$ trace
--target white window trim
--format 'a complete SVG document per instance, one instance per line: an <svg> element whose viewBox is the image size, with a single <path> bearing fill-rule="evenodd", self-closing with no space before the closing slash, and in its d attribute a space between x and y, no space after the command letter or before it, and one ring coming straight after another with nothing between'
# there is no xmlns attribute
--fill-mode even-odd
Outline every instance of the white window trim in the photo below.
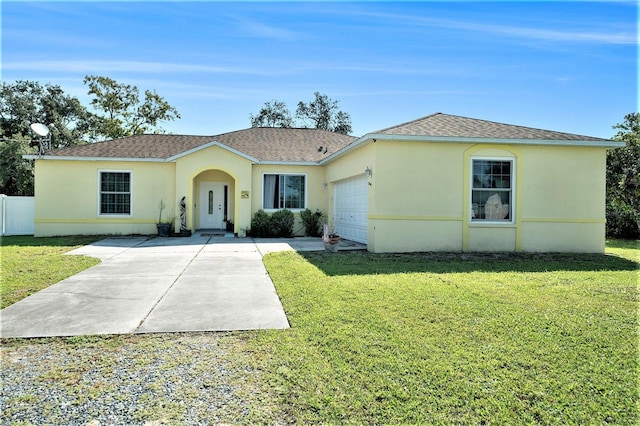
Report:
<svg viewBox="0 0 640 426"><path fill-rule="evenodd" d="M260 201L261 209L267 212L275 212L280 210L284 210L286 208L268 209L264 207L264 179L265 175L291 176L303 176L305 181L304 188L305 195L304 196L304 208L289 208L290 211L295 212L300 212L306 209L308 205L307 199L308 195L308 178L307 173L287 173L277 172L273 172L263 172L261 178L261 196Z"/></svg>
<svg viewBox="0 0 640 426"><path fill-rule="evenodd" d="M516 208L516 168L517 166L515 157L496 157L472 156L468 165L470 169L469 180L469 197L468 216L469 224L479 226L485 225L492 226L512 226L515 224ZM475 160L488 161L506 161L511 162L511 179L510 183L511 187L510 220L497 220L477 219L473 218L473 176L473 165Z"/></svg>
<svg viewBox="0 0 640 426"><path fill-rule="evenodd" d="M97 216L101 218L131 218L133 215L134 200L133 193L133 170L109 169L98 169L97 190ZM115 214L101 213L101 181L102 173L129 173L130 177L130 192L129 190L130 198L130 214Z"/></svg>

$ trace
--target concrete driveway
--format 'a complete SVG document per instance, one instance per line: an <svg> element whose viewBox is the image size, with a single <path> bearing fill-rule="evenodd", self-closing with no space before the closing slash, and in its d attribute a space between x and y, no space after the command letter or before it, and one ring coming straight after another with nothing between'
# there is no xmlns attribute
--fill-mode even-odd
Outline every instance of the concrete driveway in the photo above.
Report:
<svg viewBox="0 0 640 426"><path fill-rule="evenodd" d="M188 238L108 238L68 253L101 258L101 263L34 294L0 311L0 337L34 337L167 332L217 331L288 328L289 324L273 284L263 265L262 257L266 252L286 250L323 250L320 239L260 240L213 237L199 234Z"/></svg>

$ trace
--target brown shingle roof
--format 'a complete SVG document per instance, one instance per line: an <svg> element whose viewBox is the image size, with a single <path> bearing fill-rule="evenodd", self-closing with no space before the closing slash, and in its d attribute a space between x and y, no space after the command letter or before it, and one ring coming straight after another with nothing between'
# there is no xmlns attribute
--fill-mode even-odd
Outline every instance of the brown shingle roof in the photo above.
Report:
<svg viewBox="0 0 640 426"><path fill-rule="evenodd" d="M134 136L90 144L64 148L52 151L47 155L69 157L112 158L166 159L212 142L220 143L261 161L305 162L318 162L352 142L354 137L317 129L250 128L214 136L169 135L165 134L155 135L150 134Z"/></svg>
<svg viewBox="0 0 640 426"><path fill-rule="evenodd" d="M123 158L156 159L165 159L213 141L213 137L201 136L175 135L157 135L145 134L94 143L63 148L51 151L48 155L68 157Z"/></svg>
<svg viewBox="0 0 640 426"><path fill-rule="evenodd" d="M64 148L52 151L47 155L64 157L113 158L155 159L167 159L212 142L217 142L260 161L273 162L319 162L346 147L353 142L360 141L353 137L318 129L250 128L213 136L165 135L139 135L96 143ZM612 142L605 139L507 124L440 113L436 113L422 118L374 132L369 134L427 137L507 139L561 141L577 141Z"/></svg>
<svg viewBox="0 0 640 426"><path fill-rule="evenodd" d="M444 137L479 138L511 139L558 140L604 141L605 139L520 126L439 113L436 113L422 118L374 132L376 134Z"/></svg>
<svg viewBox="0 0 640 426"><path fill-rule="evenodd" d="M228 133L217 136L215 140L255 158L265 161L310 162L317 162L346 146L357 138L355 137L318 129L306 129L294 128L290 129L276 128L252 128Z"/></svg>

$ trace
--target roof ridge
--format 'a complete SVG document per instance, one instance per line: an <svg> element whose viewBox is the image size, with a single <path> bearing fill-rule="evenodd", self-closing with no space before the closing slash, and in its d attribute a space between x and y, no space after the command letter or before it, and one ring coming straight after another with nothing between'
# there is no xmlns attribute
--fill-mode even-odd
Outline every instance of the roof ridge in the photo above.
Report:
<svg viewBox="0 0 640 426"><path fill-rule="evenodd" d="M215 135L211 136L216 138L238 134L249 131L256 130L263 130L284 131L299 130L313 132L323 132L329 134L336 135L340 135L350 137L356 139L357 137L350 135L346 134L342 134L334 131L323 129L308 127L281 127L261 126L256 127L250 127L242 129L230 131Z"/></svg>

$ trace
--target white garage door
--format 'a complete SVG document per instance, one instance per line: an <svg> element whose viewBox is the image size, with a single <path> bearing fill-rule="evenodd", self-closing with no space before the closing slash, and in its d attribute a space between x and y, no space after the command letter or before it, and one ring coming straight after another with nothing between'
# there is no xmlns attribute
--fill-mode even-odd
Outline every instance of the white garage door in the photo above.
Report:
<svg viewBox="0 0 640 426"><path fill-rule="evenodd" d="M335 232L343 238L362 243L367 243L367 224L368 202L368 181L366 175L356 177L340 181L335 184L334 197L334 216Z"/></svg>

